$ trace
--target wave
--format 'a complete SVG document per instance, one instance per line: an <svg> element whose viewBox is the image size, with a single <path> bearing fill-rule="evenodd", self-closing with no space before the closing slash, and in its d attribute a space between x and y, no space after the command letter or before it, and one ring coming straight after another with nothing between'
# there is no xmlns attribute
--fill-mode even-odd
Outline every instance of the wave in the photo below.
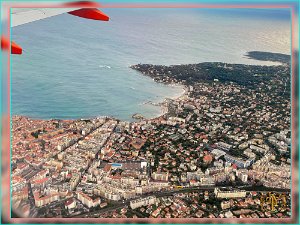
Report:
<svg viewBox="0 0 300 225"><path fill-rule="evenodd" d="M106 68L111 69L111 66L105 65L99 65L99 68Z"/></svg>

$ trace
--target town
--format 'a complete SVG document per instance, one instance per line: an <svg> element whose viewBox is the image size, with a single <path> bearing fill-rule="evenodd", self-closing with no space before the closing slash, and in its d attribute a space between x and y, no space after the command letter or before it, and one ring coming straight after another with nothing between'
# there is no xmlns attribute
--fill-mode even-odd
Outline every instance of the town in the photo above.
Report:
<svg viewBox="0 0 300 225"><path fill-rule="evenodd" d="M162 83L183 85L187 91L178 99L166 99L160 105L164 108L166 113L154 119L138 118L133 123L106 116L88 119L70 120L45 120L33 119L23 116L12 116L12 198L13 208L19 217L67 217L125 218L283 218L291 216L290 202L291 198L291 131L290 72L289 63L278 66L257 66L221 63L202 63L185 65L165 66L145 64L132 65L131 68ZM276 207L264 200L267 195L276 195Z"/></svg>

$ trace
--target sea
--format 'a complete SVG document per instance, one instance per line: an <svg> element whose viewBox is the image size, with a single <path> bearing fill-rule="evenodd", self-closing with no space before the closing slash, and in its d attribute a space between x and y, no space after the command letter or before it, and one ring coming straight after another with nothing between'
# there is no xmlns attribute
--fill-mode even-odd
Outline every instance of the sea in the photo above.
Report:
<svg viewBox="0 0 300 225"><path fill-rule="evenodd" d="M176 98L183 94L183 87L179 85L173 86L158 83L134 70L130 69L130 65L141 63L169 65L188 64L204 62L220 62L265 65L273 65L277 63L252 60L244 56L249 51L264 51L290 54L291 36L290 11L286 9L218 9L134 8L104 8L103 12L111 17L109 22L97 21L84 19L68 14L63 14L12 28L12 40L23 47L23 55L12 55L11 62L11 115L22 115L40 119L68 119L87 118L101 116L110 116L131 122L133 113L139 113L148 118L156 117L161 114L161 107L145 103L149 101L160 102L167 98Z"/></svg>

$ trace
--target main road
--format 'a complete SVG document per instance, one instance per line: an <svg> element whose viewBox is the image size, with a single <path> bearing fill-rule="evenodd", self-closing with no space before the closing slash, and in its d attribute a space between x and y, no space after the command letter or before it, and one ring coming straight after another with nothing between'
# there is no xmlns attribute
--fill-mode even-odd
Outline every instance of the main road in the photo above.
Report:
<svg viewBox="0 0 300 225"><path fill-rule="evenodd" d="M94 217L100 214L114 210L122 208L127 205L129 205L131 201L135 199L144 198L148 196L156 196L157 198L161 197L170 196L177 193L191 192L194 191L211 191L215 189L217 187L223 187L221 186L194 186L196 187L192 187L177 189L169 190L141 195L135 198L127 200L114 202L111 206L91 212L86 213L73 216L75 218L90 217ZM249 191L248 192L252 191L267 192L290 192L290 190L288 189L277 189L260 186L254 186L247 185L243 186L237 186L233 188L238 189Z"/></svg>

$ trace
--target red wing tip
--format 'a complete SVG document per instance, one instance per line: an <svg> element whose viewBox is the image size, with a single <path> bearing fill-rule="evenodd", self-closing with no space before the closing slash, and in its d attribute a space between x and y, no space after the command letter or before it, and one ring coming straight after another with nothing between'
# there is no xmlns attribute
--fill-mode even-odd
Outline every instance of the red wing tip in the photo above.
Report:
<svg viewBox="0 0 300 225"><path fill-rule="evenodd" d="M11 53L14 54L22 54L22 48L14 42L12 42L11 47Z"/></svg>
<svg viewBox="0 0 300 225"><path fill-rule="evenodd" d="M14 42L11 42L11 53L14 54L22 54L22 48ZM10 49L9 48L9 39L3 36L1 38L1 49L6 50Z"/></svg>
<svg viewBox="0 0 300 225"><path fill-rule="evenodd" d="M95 8L84 8L80 9L69 12L68 13L72 15L88 19L99 20L105 21L109 21L109 17L99 10Z"/></svg>
<svg viewBox="0 0 300 225"><path fill-rule="evenodd" d="M88 1L73 1L75 2L70 2L64 3L65 6L83 8L84 7L89 7L91 8L96 7L100 7L100 4L96 2Z"/></svg>

